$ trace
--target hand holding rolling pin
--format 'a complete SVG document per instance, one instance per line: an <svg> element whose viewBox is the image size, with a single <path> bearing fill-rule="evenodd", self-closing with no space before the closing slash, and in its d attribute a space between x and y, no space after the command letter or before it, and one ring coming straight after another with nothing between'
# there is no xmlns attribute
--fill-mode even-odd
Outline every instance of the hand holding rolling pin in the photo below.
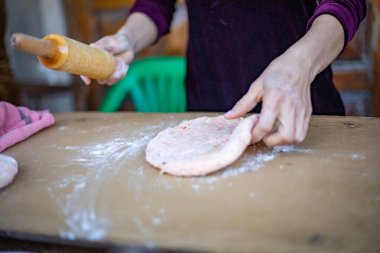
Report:
<svg viewBox="0 0 380 253"><path fill-rule="evenodd" d="M37 55L40 62L46 67L54 70L66 72L77 75L84 75L92 79L101 80L109 79L115 71L116 67L116 59L111 53L82 43L60 35L54 34L47 35L42 39L37 38L24 34L16 33L11 36L11 44L17 49L29 53Z"/></svg>
<svg viewBox="0 0 380 253"><path fill-rule="evenodd" d="M111 85L122 79L126 74L129 65L132 61L137 53L151 45L157 40L158 33L157 28L150 19L147 18L144 14L138 13L134 13L128 17L127 21L123 25L116 34L107 36L104 37L94 43L90 44L92 47L104 50L112 54L116 60L115 70L111 76L106 79L97 79L98 83ZM88 85L91 81L89 76L81 75L82 80Z"/></svg>
<svg viewBox="0 0 380 253"><path fill-rule="evenodd" d="M90 44L90 46L101 49L105 50L113 54L116 60L116 65L115 70L111 76L107 79L103 80L96 80L101 84L106 84L111 85L122 79L126 75L129 65L134 58L135 54L131 42L130 44L130 40L126 35L121 33L117 33L117 34L104 37L94 43ZM81 75L81 79L88 85L91 83L91 79L87 76Z"/></svg>
<svg viewBox="0 0 380 253"><path fill-rule="evenodd" d="M116 34L104 37L89 46L78 41L56 34L51 34L46 36L42 39L19 33L12 34L11 43L13 47L19 50L36 55L41 63L46 67L54 70L67 72L76 75L80 75L82 79L87 85L91 83L91 79L95 79L101 84L106 84L111 85L122 79L127 74L128 66L133 59L136 53L149 46L157 39L157 29L151 20L147 18L142 14L137 13L130 16L127 21Z"/></svg>

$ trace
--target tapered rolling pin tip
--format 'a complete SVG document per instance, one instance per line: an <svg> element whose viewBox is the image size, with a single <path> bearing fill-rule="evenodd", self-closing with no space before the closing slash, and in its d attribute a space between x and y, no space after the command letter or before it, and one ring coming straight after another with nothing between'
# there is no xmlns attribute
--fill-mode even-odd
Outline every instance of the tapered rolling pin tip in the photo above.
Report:
<svg viewBox="0 0 380 253"><path fill-rule="evenodd" d="M20 35L19 33L16 33L12 34L10 41L12 46L12 47L17 48L20 46Z"/></svg>

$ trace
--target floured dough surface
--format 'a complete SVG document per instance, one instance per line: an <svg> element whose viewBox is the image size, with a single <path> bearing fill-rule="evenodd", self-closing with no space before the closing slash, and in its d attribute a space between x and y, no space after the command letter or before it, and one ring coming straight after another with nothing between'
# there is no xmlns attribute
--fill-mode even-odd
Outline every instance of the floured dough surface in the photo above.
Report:
<svg viewBox="0 0 380 253"><path fill-rule="evenodd" d="M0 189L12 182L13 178L14 178L18 171L18 166L17 161L13 158L12 157L0 154Z"/></svg>
<svg viewBox="0 0 380 253"><path fill-rule="evenodd" d="M196 176L205 175L223 168L234 162L239 158L251 141L251 131L257 120L257 116L256 115L243 119L226 120L224 116L210 117L202 117L180 123L177 127L165 129L149 142L146 151L146 159L149 163L167 173L179 176Z"/></svg>

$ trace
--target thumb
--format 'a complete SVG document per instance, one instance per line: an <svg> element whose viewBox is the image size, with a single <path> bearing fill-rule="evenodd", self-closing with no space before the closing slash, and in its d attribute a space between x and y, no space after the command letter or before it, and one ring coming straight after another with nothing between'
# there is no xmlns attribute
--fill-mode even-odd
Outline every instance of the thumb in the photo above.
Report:
<svg viewBox="0 0 380 253"><path fill-rule="evenodd" d="M251 86L247 93L235 104L233 108L224 115L227 119L232 119L240 117L251 111L257 104L261 99L261 87L260 83L256 82L253 82Z"/></svg>

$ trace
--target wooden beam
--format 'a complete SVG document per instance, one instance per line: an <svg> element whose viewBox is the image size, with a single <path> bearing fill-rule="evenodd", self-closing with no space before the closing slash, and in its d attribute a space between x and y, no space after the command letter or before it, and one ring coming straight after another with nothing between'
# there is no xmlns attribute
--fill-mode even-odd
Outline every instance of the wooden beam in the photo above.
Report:
<svg viewBox="0 0 380 253"><path fill-rule="evenodd" d="M372 31L372 36L371 46L373 66L373 76L372 81L373 79L372 88L373 94L374 112L375 116L380 117L380 60L380 0L372 0L372 6L371 10L372 12L368 15L371 15Z"/></svg>
<svg viewBox="0 0 380 253"><path fill-rule="evenodd" d="M0 41L0 101L6 101L18 105L21 103L20 99L18 86L16 82L13 77L12 73L10 69L10 63L7 56L6 51L4 39L5 32L6 26L6 20L5 1L0 1L0 35L2 39Z"/></svg>

